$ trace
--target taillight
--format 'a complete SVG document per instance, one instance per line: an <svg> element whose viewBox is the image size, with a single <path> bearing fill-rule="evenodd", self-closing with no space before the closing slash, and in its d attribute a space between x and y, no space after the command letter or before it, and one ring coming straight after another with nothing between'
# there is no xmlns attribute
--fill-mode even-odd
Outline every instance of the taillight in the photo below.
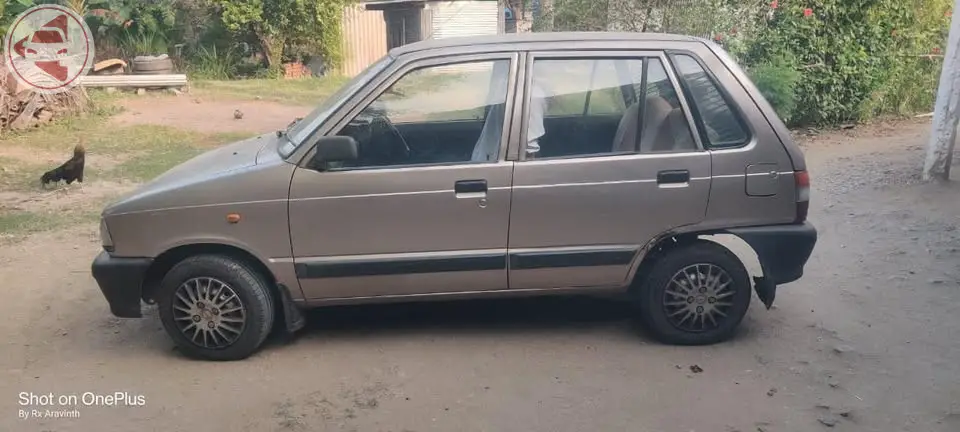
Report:
<svg viewBox="0 0 960 432"><path fill-rule="evenodd" d="M810 180L808 172L804 171L797 171L794 173L796 188L796 223L801 223L806 220L809 208L810 190Z"/></svg>

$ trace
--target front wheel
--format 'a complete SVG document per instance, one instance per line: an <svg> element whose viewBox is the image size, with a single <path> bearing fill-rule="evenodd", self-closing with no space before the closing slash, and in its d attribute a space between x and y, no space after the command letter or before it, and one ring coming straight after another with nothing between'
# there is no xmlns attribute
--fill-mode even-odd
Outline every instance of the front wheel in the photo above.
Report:
<svg viewBox="0 0 960 432"><path fill-rule="evenodd" d="M246 358L257 351L270 332L274 318L273 302L267 283L262 276L243 263L230 257L217 255L200 255L187 258L174 266L166 275L161 283L158 297L159 313L163 326L179 348L188 356L210 360L238 360Z"/></svg>
<svg viewBox="0 0 960 432"><path fill-rule="evenodd" d="M639 301L642 321L656 338L666 343L681 345L705 345L720 342L729 338L740 324L748 309L751 299L751 293L748 273L738 257L726 248L714 242L700 240L666 252L657 261L636 294Z"/></svg>

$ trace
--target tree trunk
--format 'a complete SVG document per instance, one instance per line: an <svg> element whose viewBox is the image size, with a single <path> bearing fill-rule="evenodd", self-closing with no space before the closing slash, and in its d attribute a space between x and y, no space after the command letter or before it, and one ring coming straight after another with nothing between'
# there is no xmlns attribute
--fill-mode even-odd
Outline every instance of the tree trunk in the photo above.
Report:
<svg viewBox="0 0 960 432"><path fill-rule="evenodd" d="M514 15L516 28L516 32L519 33L531 32L533 29L533 17L532 0L510 0L509 4L512 8Z"/></svg>
<svg viewBox="0 0 960 432"><path fill-rule="evenodd" d="M926 158L922 175L923 181L938 180L944 181L949 180L952 154L957 136L957 128L960 121L960 20L956 18L956 13L960 12L960 0L955 0L954 12L949 33L948 42L940 79L931 134L929 139Z"/></svg>
<svg viewBox="0 0 960 432"><path fill-rule="evenodd" d="M268 68L279 68L282 61L282 56L284 44L282 38L269 34L271 33L260 24L255 24L253 28L255 34L261 46Z"/></svg>
<svg viewBox="0 0 960 432"><path fill-rule="evenodd" d="M540 0L540 18L541 22L539 26L541 31L549 32L554 31L554 23L555 9L553 5L553 0Z"/></svg>

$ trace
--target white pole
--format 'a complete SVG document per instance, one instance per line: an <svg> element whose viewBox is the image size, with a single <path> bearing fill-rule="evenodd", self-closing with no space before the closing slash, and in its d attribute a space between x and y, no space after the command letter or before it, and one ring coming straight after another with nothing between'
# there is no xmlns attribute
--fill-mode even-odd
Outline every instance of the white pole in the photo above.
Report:
<svg viewBox="0 0 960 432"><path fill-rule="evenodd" d="M957 128L960 121L960 20L955 15L960 12L960 0L955 0L948 39L948 42L941 73L931 133L922 175L923 181L929 181L935 179L944 181L949 180L952 154L957 135Z"/></svg>

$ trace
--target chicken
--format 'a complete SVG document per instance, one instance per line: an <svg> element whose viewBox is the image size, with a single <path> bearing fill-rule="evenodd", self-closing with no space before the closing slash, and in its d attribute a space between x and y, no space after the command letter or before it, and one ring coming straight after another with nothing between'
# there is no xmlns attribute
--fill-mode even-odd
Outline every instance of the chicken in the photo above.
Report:
<svg viewBox="0 0 960 432"><path fill-rule="evenodd" d="M82 142L76 145L74 151L74 155L67 161L58 167L43 174L41 182L44 187L49 183L59 183L62 179L68 185L76 181L79 183L83 182L85 155L85 149Z"/></svg>
<svg viewBox="0 0 960 432"><path fill-rule="evenodd" d="M243 118L243 112L238 109L234 111L234 118L237 120L239 120Z"/></svg>

